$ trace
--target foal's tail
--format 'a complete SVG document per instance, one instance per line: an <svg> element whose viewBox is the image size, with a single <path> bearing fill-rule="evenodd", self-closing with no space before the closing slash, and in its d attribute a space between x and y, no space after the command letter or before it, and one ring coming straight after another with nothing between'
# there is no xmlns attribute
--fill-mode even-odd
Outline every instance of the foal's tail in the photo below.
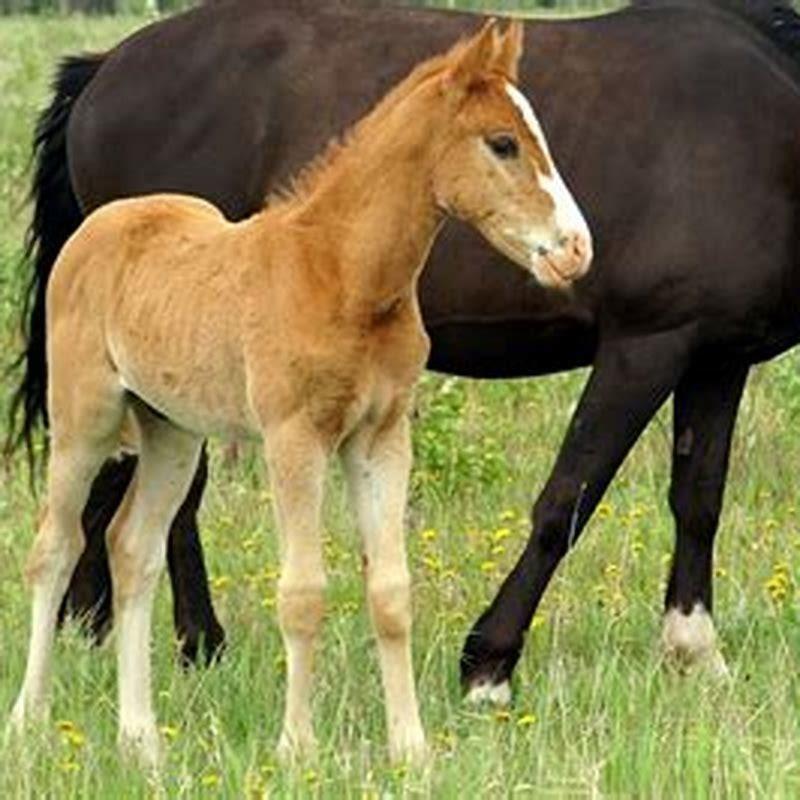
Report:
<svg viewBox="0 0 800 800"><path fill-rule="evenodd" d="M34 434L38 425L47 426L47 375L45 333L45 299L47 283L57 255L68 238L79 226L83 217L71 183L67 154L67 127L75 101L96 74L105 59L104 55L83 55L63 59L52 84L54 96L49 106L42 111L38 119L33 140L33 172L30 198L33 203L33 217L26 238L25 261L34 267L23 293L21 304L21 329L25 348L10 367L11 371L22 371L19 384L12 395L9 413L9 431L3 448L7 457L24 443L30 465L34 465Z"/></svg>

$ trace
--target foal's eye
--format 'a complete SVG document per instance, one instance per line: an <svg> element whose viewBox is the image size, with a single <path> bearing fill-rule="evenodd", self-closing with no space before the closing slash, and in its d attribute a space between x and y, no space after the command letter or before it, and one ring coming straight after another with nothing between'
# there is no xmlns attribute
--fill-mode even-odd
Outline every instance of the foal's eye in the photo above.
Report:
<svg viewBox="0 0 800 800"><path fill-rule="evenodd" d="M503 160L516 159L519 154L519 145L515 137L509 134L498 134L498 135L487 137L485 141L488 146L497 157Z"/></svg>

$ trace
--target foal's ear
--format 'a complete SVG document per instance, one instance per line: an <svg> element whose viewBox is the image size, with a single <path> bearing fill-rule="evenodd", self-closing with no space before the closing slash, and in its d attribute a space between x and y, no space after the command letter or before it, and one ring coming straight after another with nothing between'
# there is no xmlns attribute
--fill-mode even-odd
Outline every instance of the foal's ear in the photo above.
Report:
<svg viewBox="0 0 800 800"><path fill-rule="evenodd" d="M497 54L498 41L497 34L497 20L491 17L482 27L479 32L466 42L460 43L451 51L452 63L447 71L446 84L448 88L455 88L462 91L466 89L480 74L484 74L494 64Z"/></svg>
<svg viewBox="0 0 800 800"><path fill-rule="evenodd" d="M524 24L519 20L512 20L504 32L497 32L498 40L496 62L497 68L509 77L515 84L518 80L519 65L524 49Z"/></svg>

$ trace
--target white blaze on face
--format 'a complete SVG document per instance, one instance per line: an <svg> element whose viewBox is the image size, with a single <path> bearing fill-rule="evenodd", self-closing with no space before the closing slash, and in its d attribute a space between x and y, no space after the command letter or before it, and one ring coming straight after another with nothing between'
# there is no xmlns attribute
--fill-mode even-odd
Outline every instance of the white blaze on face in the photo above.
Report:
<svg viewBox="0 0 800 800"><path fill-rule="evenodd" d="M545 135L530 103L523 93L511 83L506 83L506 92L542 151L549 164L551 175L539 175L539 186L551 196L555 208L554 217L556 236L560 237L576 234L586 238L587 243L592 242L588 225L578 205L558 172L551 156Z"/></svg>

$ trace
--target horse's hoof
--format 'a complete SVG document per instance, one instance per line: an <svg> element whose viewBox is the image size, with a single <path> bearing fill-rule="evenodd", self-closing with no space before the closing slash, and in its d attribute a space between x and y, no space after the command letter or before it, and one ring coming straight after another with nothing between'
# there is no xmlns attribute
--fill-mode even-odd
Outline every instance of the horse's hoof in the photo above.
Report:
<svg viewBox="0 0 800 800"><path fill-rule="evenodd" d="M212 666L220 661L227 647L225 632L223 628L217 625L208 631L197 631L183 634L180 639L179 660L181 666L186 669L199 664L201 649L203 654L203 662L206 667Z"/></svg>
<svg viewBox="0 0 800 800"><path fill-rule="evenodd" d="M716 634L710 614L698 602L689 614L685 614L677 609L670 609L665 615L661 641L661 647L665 665L680 674L703 673L722 681L730 679L730 672L718 647Z"/></svg>
<svg viewBox="0 0 800 800"><path fill-rule="evenodd" d="M464 700L469 705L477 706L488 705L496 707L506 707L511 704L512 696L509 680L504 680L496 684L489 679L481 679L467 685Z"/></svg>

